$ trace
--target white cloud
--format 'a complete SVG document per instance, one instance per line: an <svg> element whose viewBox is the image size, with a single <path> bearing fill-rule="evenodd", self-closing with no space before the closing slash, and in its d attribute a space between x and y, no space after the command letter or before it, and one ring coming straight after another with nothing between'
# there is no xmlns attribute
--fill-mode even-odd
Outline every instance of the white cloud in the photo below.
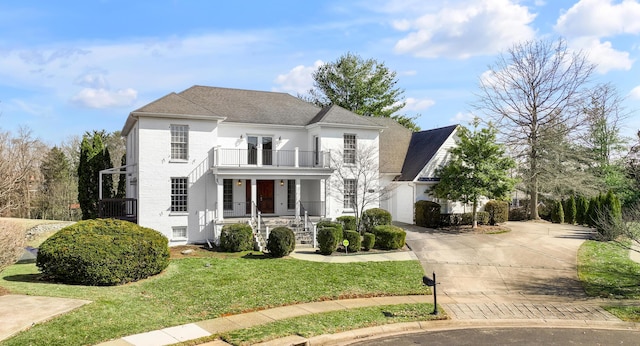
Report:
<svg viewBox="0 0 640 346"><path fill-rule="evenodd" d="M640 100L640 85L632 89L629 94L629 97L633 99Z"/></svg>
<svg viewBox="0 0 640 346"><path fill-rule="evenodd" d="M640 3L636 0L624 0L614 5L611 0L580 0L563 14L558 19L555 26L556 31L567 37L588 36L599 37L603 37L621 34L636 34L640 33Z"/></svg>
<svg viewBox="0 0 640 346"><path fill-rule="evenodd" d="M471 113L467 112L458 112L456 115L451 118L450 117L450 122L458 124L469 124L473 121L474 117L475 116Z"/></svg>
<svg viewBox="0 0 640 346"><path fill-rule="evenodd" d="M422 99L410 98L412 97L405 99L406 103L406 104L403 110L410 111L423 111L431 107L431 106L435 105L435 101L434 101L430 99Z"/></svg>
<svg viewBox="0 0 640 346"><path fill-rule="evenodd" d="M285 74L278 75L274 82L279 85L271 90L276 91L287 92L297 94L304 94L310 90L313 86L313 81L312 74L325 63L318 59L313 66L298 65Z"/></svg>
<svg viewBox="0 0 640 346"><path fill-rule="evenodd" d="M404 54L412 54L416 56L429 58L444 57L466 58L476 55L492 54L509 47L516 42L535 38L535 31L531 26L536 15L530 12L526 6L520 5L518 1L504 0L483 0L481 1L465 1L453 3L444 3L439 11L429 12L416 19L400 19L393 21L393 26L398 30L409 31L408 35L396 43L394 51Z"/></svg>
<svg viewBox="0 0 640 346"><path fill-rule="evenodd" d="M84 88L70 100L74 103L83 107L94 108L105 108L116 107L131 106L137 98L137 91L131 88L114 91L107 90L102 88L98 89L94 88Z"/></svg>
<svg viewBox="0 0 640 346"><path fill-rule="evenodd" d="M629 52L619 51L613 48L610 41L601 42L598 38L588 37L572 39L568 44L571 49L582 50L587 54L588 60L597 65L596 70L598 72L604 74L612 70L631 70L634 61L629 56Z"/></svg>

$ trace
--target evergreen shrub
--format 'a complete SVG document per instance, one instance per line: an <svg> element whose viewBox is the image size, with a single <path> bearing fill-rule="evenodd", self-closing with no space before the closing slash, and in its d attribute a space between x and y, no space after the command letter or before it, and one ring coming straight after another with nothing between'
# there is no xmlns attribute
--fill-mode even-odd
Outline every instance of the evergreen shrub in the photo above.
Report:
<svg viewBox="0 0 640 346"><path fill-rule="evenodd" d="M337 248L339 241L336 235L338 229L331 227L324 227L318 229L317 234L317 239L319 250L322 255L331 255Z"/></svg>
<svg viewBox="0 0 640 346"><path fill-rule="evenodd" d="M356 220L355 216L341 216L336 218L336 221L342 224L343 228L343 230L356 230Z"/></svg>
<svg viewBox="0 0 640 346"><path fill-rule="evenodd" d="M381 225L374 227L373 232L375 235L375 247L379 249L388 250L398 249L402 248L405 244L406 232L401 228L396 226L390 225Z"/></svg>
<svg viewBox="0 0 640 346"><path fill-rule="evenodd" d="M344 230L345 239L349 241L349 244L347 248L348 252L356 252L360 251L362 242L360 233L354 230L346 230L345 232Z"/></svg>
<svg viewBox="0 0 640 346"><path fill-rule="evenodd" d="M487 225L489 222L489 213L481 211L480 211L476 213L477 220L477 224L480 225ZM473 223L473 213L471 212L467 212L469 213L465 213L461 214L461 225L472 225Z"/></svg>
<svg viewBox="0 0 640 346"><path fill-rule="evenodd" d="M553 206L552 210L551 211L551 220L553 223L557 223L561 224L564 223L564 214L563 205L561 201L556 201Z"/></svg>
<svg viewBox="0 0 640 346"><path fill-rule="evenodd" d="M269 233L269 237L267 243L267 249L271 257L283 257L289 255L295 248L295 234L290 228L286 227L276 227Z"/></svg>
<svg viewBox="0 0 640 346"><path fill-rule="evenodd" d="M236 252L253 250L253 232L250 225L242 223L236 223L223 226L220 237L220 250L224 252Z"/></svg>
<svg viewBox="0 0 640 346"><path fill-rule="evenodd" d="M577 208L576 201L574 197L575 196L570 196L568 200L566 202L566 208L564 208L565 216L565 222L572 225L576 223L577 215Z"/></svg>
<svg viewBox="0 0 640 346"><path fill-rule="evenodd" d="M416 225L424 227L433 228L439 227L440 223L440 214L441 208L440 204L436 203L432 201L426 201L422 200L415 203L415 221Z"/></svg>
<svg viewBox="0 0 640 346"><path fill-rule="evenodd" d="M579 195L576 200L576 222L578 225L582 225L587 224L587 218L589 207L589 201L585 196Z"/></svg>
<svg viewBox="0 0 640 346"><path fill-rule="evenodd" d="M92 219L78 222L62 229L43 242L39 248L36 265L43 274L45 278L63 283L101 286L110 285L117 285L140 280L159 273L167 267L169 263L168 239L160 233L149 228L145 228L130 222L111 219Z"/></svg>
<svg viewBox="0 0 640 346"><path fill-rule="evenodd" d="M391 214L387 211L383 209L379 208L370 208L372 209L365 210L362 214L361 221L361 225L365 232L369 232L375 227L379 225L390 225L392 220L391 219Z"/></svg>
<svg viewBox="0 0 640 346"><path fill-rule="evenodd" d="M316 225L316 226L318 230L322 228L333 228L336 235L337 242L341 242L344 238L343 229L344 231L343 225L339 222L330 221L322 220L324 221L319 221Z"/></svg>
<svg viewBox="0 0 640 346"><path fill-rule="evenodd" d="M493 200L489 200L485 205L485 212L487 212L489 216L489 224L494 225L508 221L509 215L509 206L508 202Z"/></svg>
<svg viewBox="0 0 640 346"><path fill-rule="evenodd" d="M363 235L362 246L364 250L364 251L368 251L373 248L374 248L375 244L375 235L372 233L368 233L368 232Z"/></svg>

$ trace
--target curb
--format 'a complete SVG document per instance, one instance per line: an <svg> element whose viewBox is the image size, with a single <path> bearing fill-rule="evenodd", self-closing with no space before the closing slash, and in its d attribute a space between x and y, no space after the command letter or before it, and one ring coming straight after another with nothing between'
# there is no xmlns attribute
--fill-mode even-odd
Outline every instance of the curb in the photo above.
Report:
<svg viewBox="0 0 640 346"><path fill-rule="evenodd" d="M255 346L293 346L306 345L339 346L399 335L431 331L442 331L463 329L494 328L560 328L583 329L618 330L640 330L640 323L628 322L608 321L544 320L540 319L536 320L527 319L525 320L485 320L481 321L465 320L450 320L407 322L357 329L334 334L325 334L308 338L294 335L257 344Z"/></svg>

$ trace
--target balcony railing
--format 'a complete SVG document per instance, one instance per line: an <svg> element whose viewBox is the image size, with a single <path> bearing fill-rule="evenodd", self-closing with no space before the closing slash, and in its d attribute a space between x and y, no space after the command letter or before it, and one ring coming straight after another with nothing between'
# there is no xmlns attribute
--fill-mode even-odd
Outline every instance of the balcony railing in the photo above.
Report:
<svg viewBox="0 0 640 346"><path fill-rule="evenodd" d="M217 148L214 150L213 167L236 167L255 166L288 167L315 168L330 168L330 152L322 151L279 150L245 149L237 149Z"/></svg>
<svg viewBox="0 0 640 346"><path fill-rule="evenodd" d="M129 221L132 222L137 223L137 199L131 198L125 198L121 199L103 199L99 201L99 218L111 218Z"/></svg>

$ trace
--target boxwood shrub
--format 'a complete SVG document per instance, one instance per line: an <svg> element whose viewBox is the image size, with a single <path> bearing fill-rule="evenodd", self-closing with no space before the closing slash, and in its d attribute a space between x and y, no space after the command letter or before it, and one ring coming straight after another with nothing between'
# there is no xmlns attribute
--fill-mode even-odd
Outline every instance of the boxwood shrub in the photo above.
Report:
<svg viewBox="0 0 640 346"><path fill-rule="evenodd" d="M391 214L387 211L383 209L379 208L373 208L366 210L362 213L361 224L362 227L365 232L369 232L375 227L379 225L390 225L392 220L391 219Z"/></svg>
<svg viewBox="0 0 640 346"><path fill-rule="evenodd" d="M345 232L344 230L345 238L345 239L349 241L349 245L347 247L347 251L350 252L356 252L360 251L362 242L361 243L361 238L360 233L354 230L346 230Z"/></svg>
<svg viewBox="0 0 640 346"><path fill-rule="evenodd" d="M241 223L237 223L235 224L230 224L223 226L220 237L220 250L224 252L236 252L253 250L253 232L250 225Z"/></svg>
<svg viewBox="0 0 640 346"><path fill-rule="evenodd" d="M375 243L375 235L372 233L368 233L368 232L363 235L362 246L364 251L368 251L374 247Z"/></svg>
<svg viewBox="0 0 640 346"><path fill-rule="evenodd" d="M269 237L267 243L267 249L272 257L282 257L286 256L292 252L295 248L295 234L290 228L286 227L276 227L269 233Z"/></svg>
<svg viewBox="0 0 640 346"><path fill-rule="evenodd" d="M318 230L324 228L334 228L336 236L337 242L341 242L344 238L343 231L344 230L343 226L340 222L328 221L324 220L326 221L319 221L316 226Z"/></svg>
<svg viewBox="0 0 640 346"><path fill-rule="evenodd" d="M110 219L97 219L80 221L57 232L41 244L35 263L46 279L64 283L90 285L116 285L143 279L159 273L167 267L169 263L168 239L159 232L125 221Z"/></svg>
<svg viewBox="0 0 640 346"><path fill-rule="evenodd" d="M509 206L508 202L493 200L489 200L485 205L484 210L488 213L489 217L489 224L494 225L508 221L509 217Z"/></svg>
<svg viewBox="0 0 640 346"><path fill-rule="evenodd" d="M424 227L433 228L439 227L440 221L440 216L441 206L437 203L430 201L426 201L422 200L415 203L415 221L416 225Z"/></svg>
<svg viewBox="0 0 640 346"><path fill-rule="evenodd" d="M339 241L337 235L337 229L332 227L324 227L318 229L317 234L317 238L319 250L321 254L326 255L331 255L337 248Z"/></svg>
<svg viewBox="0 0 640 346"><path fill-rule="evenodd" d="M489 213L480 211L476 213L477 221L478 225L487 225L489 222ZM469 213L465 213L461 214L461 225L472 225L473 223L473 213L471 212L467 212Z"/></svg>
<svg viewBox="0 0 640 346"><path fill-rule="evenodd" d="M402 248L405 244L406 232L401 228L396 226L390 225L381 225L374 227L373 232L375 235L375 247L379 249L389 250Z"/></svg>
<svg viewBox="0 0 640 346"><path fill-rule="evenodd" d="M343 230L356 230L356 218L353 216L341 216L336 218L336 221L342 224L343 226Z"/></svg>

